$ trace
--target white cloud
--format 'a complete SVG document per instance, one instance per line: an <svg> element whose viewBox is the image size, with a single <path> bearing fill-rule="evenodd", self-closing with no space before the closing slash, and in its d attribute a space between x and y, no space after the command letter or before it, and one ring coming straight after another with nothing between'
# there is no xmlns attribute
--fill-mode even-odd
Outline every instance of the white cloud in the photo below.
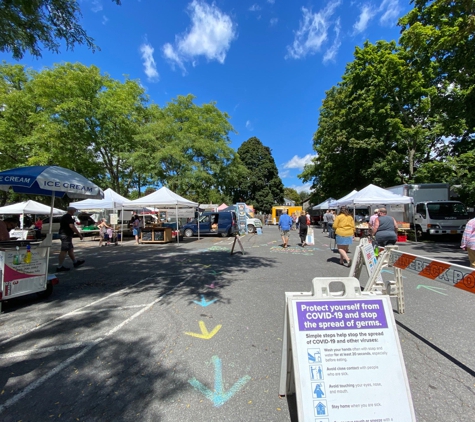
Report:
<svg viewBox="0 0 475 422"><path fill-rule="evenodd" d="M340 46L341 46L340 35L340 20L339 17L335 23L334 31L335 33L335 37L331 47L326 51L323 58L323 62L325 63L329 61L335 61L335 58Z"/></svg>
<svg viewBox="0 0 475 422"><path fill-rule="evenodd" d="M171 63L173 68L174 68L175 64L182 69L183 73L186 74L186 69L183 62L181 58L175 51L172 45L168 43L162 47L163 54L169 59Z"/></svg>
<svg viewBox="0 0 475 422"><path fill-rule="evenodd" d="M278 18L271 18L270 20L270 24L271 26L275 26L278 22Z"/></svg>
<svg viewBox="0 0 475 422"><path fill-rule="evenodd" d="M380 19L380 23L384 25L391 25L395 24L400 16L401 8L399 4L399 0L383 0L379 9L383 14Z"/></svg>
<svg viewBox="0 0 475 422"><path fill-rule="evenodd" d="M282 166L286 169L293 169L291 168L299 169L303 169L306 164L309 164L313 161L311 160L317 156L316 155L308 154L306 156L302 157L302 158L296 155L289 161Z"/></svg>
<svg viewBox="0 0 475 422"><path fill-rule="evenodd" d="M102 20L102 24L105 25L106 25L109 20L105 15L103 15Z"/></svg>
<svg viewBox="0 0 475 422"><path fill-rule="evenodd" d="M140 51L142 56L144 67L145 74L147 75L148 80L152 82L159 80L159 74L156 68L156 64L153 56L154 48L146 42L140 46Z"/></svg>
<svg viewBox="0 0 475 422"><path fill-rule="evenodd" d="M273 4L275 3L275 0L267 0L268 3Z"/></svg>
<svg viewBox="0 0 475 422"><path fill-rule="evenodd" d="M288 53L285 58L290 58L299 59L304 57L309 54L314 54L320 50L323 44L328 41L328 31L333 23L331 19L337 7L341 4L341 0L329 2L326 7L317 13L312 13L309 9L302 7L303 18L298 29L295 33L294 41L291 46L287 46Z"/></svg>
<svg viewBox="0 0 475 422"><path fill-rule="evenodd" d="M354 33L355 35L360 33L366 30L367 27L370 20L374 17L375 13L375 11L373 7L369 5L363 5L361 8L361 12L359 16L358 21L353 25Z"/></svg>
<svg viewBox="0 0 475 422"><path fill-rule="evenodd" d="M245 125L246 129L250 130L251 131L253 130L253 126L250 120L247 120Z"/></svg>
<svg viewBox="0 0 475 422"><path fill-rule="evenodd" d="M282 179L289 177L289 175L290 171L288 170L284 170L286 171L280 171L279 173L279 177Z"/></svg>
<svg viewBox="0 0 475 422"><path fill-rule="evenodd" d="M102 4L100 0L92 0L91 5L91 11L95 13L99 12L103 10L103 8Z"/></svg>
<svg viewBox="0 0 475 422"><path fill-rule="evenodd" d="M308 184L297 186L298 185L287 186L285 187L291 188L297 191L298 193L303 192L308 192L310 193L312 191L311 186L312 188L312 184L310 183L306 183Z"/></svg>
<svg viewBox="0 0 475 422"><path fill-rule="evenodd" d="M176 63L179 67L183 69L186 62L190 62L195 66L197 57L203 56L210 60L215 60L222 64L224 63L230 44L236 37L235 25L229 16L221 12L214 4L210 5L201 0L193 0L188 7L190 17L192 22L191 29L186 33L180 36L176 36L174 45L168 43L163 46L162 50L165 56L172 64Z"/></svg>
<svg viewBox="0 0 475 422"><path fill-rule="evenodd" d="M254 4L247 10L254 12L254 11L258 11L262 9L261 8L258 4Z"/></svg>

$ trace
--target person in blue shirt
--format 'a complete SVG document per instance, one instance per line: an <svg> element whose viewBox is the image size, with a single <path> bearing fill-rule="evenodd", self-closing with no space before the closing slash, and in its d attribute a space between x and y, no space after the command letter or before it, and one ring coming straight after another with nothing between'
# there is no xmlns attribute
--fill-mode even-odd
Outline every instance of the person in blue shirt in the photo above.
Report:
<svg viewBox="0 0 475 422"><path fill-rule="evenodd" d="M292 218L288 215L288 213L287 209L284 209L279 219L279 223L278 225L280 229L282 239L283 243L283 247L286 248L288 247L289 233L292 227L293 222Z"/></svg>

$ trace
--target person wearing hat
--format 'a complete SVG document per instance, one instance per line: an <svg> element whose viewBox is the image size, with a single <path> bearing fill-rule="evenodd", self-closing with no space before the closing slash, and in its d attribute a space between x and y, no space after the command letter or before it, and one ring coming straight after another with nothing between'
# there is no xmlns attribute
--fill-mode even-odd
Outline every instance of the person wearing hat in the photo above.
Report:
<svg viewBox="0 0 475 422"><path fill-rule="evenodd" d="M368 224L370 230L370 234L374 225L375 220L378 218L379 214L379 210L380 209L376 208L370 218Z"/></svg>
<svg viewBox="0 0 475 422"><path fill-rule="evenodd" d="M83 239L83 235L79 231L76 226L73 216L77 209L73 207L67 207L67 213L61 217L60 224L60 228L59 232L61 240L61 248L59 256L59 265L56 271L59 272L69 271L71 269L68 267L64 267L63 264L67 254L73 262L73 266L76 268L85 263L85 260L80 260L76 259L74 253L74 249L72 240L74 233L78 234L81 240Z"/></svg>

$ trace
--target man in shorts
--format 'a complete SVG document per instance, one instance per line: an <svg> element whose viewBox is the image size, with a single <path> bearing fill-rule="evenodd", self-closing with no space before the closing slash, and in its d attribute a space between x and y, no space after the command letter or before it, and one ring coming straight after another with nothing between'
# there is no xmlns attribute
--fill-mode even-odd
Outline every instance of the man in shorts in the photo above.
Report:
<svg viewBox="0 0 475 422"><path fill-rule="evenodd" d="M63 272L71 270L69 267L64 267L63 262L68 254L73 263L74 269L85 263L85 260L80 260L76 259L74 253L74 249L72 239L74 233L78 234L81 240L83 239L83 235L79 232L75 224L75 220L73 218L74 213L77 211L74 207L67 207L67 213L61 217L60 224L60 228L59 232L61 240L61 248L59 256L59 265L56 270L58 272Z"/></svg>
<svg viewBox="0 0 475 422"><path fill-rule="evenodd" d="M292 218L288 215L287 210L288 209L284 209L279 219L279 223L278 225L280 229L282 239L283 243L283 248L287 248L288 244L289 237L289 233L292 227L293 223L293 222Z"/></svg>

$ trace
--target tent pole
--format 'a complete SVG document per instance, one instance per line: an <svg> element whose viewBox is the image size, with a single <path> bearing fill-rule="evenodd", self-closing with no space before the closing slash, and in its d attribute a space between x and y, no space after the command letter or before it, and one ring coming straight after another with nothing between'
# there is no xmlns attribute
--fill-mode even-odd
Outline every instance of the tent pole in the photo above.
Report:
<svg viewBox="0 0 475 422"><path fill-rule="evenodd" d="M177 229L176 233L177 239L177 243L179 243L179 230L178 213L178 207L176 204L176 219Z"/></svg>

